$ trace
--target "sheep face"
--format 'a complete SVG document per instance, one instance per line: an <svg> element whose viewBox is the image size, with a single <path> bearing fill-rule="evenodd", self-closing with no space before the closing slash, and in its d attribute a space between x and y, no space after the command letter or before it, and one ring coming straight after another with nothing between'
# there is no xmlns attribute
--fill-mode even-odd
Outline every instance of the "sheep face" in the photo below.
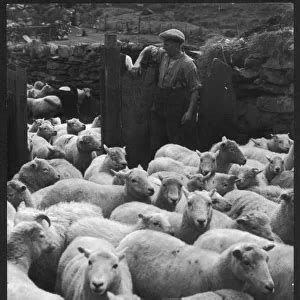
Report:
<svg viewBox="0 0 300 300"><path fill-rule="evenodd" d="M125 176L126 176L126 180L125 184L128 191L136 195L148 197L146 196L152 196L154 193L154 189L149 180L149 176L147 172L146 171L139 168L134 168L129 171Z"/></svg>
<svg viewBox="0 0 300 300"><path fill-rule="evenodd" d="M67 120L67 133L70 134L78 135L78 133L86 129L86 125L83 123L78 120L80 119L72 118L74 119Z"/></svg>
<svg viewBox="0 0 300 300"><path fill-rule="evenodd" d="M109 148L105 145L104 144L104 148L111 161L112 165L112 169L113 169L117 171L122 170L127 167L127 161L125 157L126 156L126 152L125 147L122 148L118 147L113 147Z"/></svg>
<svg viewBox="0 0 300 300"><path fill-rule="evenodd" d="M41 159L35 158L35 159L25 164L21 167L20 173L20 177L28 177L33 178L38 182L42 182L44 187L45 186L52 185L60 179L60 176L56 169L51 166L45 159Z"/></svg>
<svg viewBox="0 0 300 300"><path fill-rule="evenodd" d="M46 85L44 83L40 81L36 81L34 84L33 88L40 90Z"/></svg>
<svg viewBox="0 0 300 300"><path fill-rule="evenodd" d="M38 135L48 140L53 136L57 135L57 131L55 130L53 125L49 122L44 122L38 127L37 134Z"/></svg>
<svg viewBox="0 0 300 300"><path fill-rule="evenodd" d="M231 204L230 202L229 202L217 192L216 191L214 188L213 190L209 192L209 196L210 196L212 202L212 206L213 208L222 212L225 212L230 210L232 205Z"/></svg>
<svg viewBox="0 0 300 300"><path fill-rule="evenodd" d="M200 159L199 170L201 174L206 175L210 173L215 173L217 166L216 158L219 153L219 151L215 152L217 153L209 152L200 153L197 149L196 152L199 155Z"/></svg>
<svg viewBox="0 0 300 300"><path fill-rule="evenodd" d="M272 244L266 246L261 249L255 244L242 243L238 245L236 244L228 249L231 254L233 270L234 275L241 280L248 284L252 286L261 293L266 294L271 294L274 290L274 283L272 279L269 271L267 262L268 260L268 255L266 251L270 250L276 245Z"/></svg>
<svg viewBox="0 0 300 300"><path fill-rule="evenodd" d="M278 175L279 174L284 171L284 162L282 158L277 156L276 156L272 158L267 158L269 161L269 163L267 167L269 172L274 176Z"/></svg>
<svg viewBox="0 0 300 300"><path fill-rule="evenodd" d="M280 195L280 199L282 200L281 205L285 206L290 212L290 214L293 221L294 217L294 191L289 191L291 192L284 193Z"/></svg>
<svg viewBox="0 0 300 300"><path fill-rule="evenodd" d="M87 266L85 276L86 283L89 287L91 292L98 295L102 295L109 290L113 289L116 284L120 282L121 279L119 263L126 256L122 253L115 255L115 254L103 251L95 251L91 252L90 250L80 247L79 246L78 251L84 254L87 259Z"/></svg>
<svg viewBox="0 0 300 300"><path fill-rule="evenodd" d="M204 191L194 191L196 192L189 193L187 197L187 204L185 212L187 215L189 220L191 220L196 228L199 230L203 230L209 225L212 215L212 202L210 198L206 192Z"/></svg>
<svg viewBox="0 0 300 300"><path fill-rule="evenodd" d="M51 159L60 158L64 159L66 156L66 155L65 151L56 146L52 146L54 147L49 148L49 153L47 158L48 160Z"/></svg>
<svg viewBox="0 0 300 300"><path fill-rule="evenodd" d="M57 125L61 125L61 119L58 117L54 118L50 118L47 120L51 122L50 123L54 126Z"/></svg>
<svg viewBox="0 0 300 300"><path fill-rule="evenodd" d="M163 195L164 199L167 199L168 203L169 204L174 207L174 211L177 204L181 198L182 194L182 183L179 179L170 177L165 177L167 178L162 178L161 186L160 191Z"/></svg>
<svg viewBox="0 0 300 300"><path fill-rule="evenodd" d="M245 231L247 231L258 236L260 236L269 240L273 241L273 234L270 222L271 222L269 217L264 213L257 211L256 211L243 216L239 217L236 221L238 225L238 229Z"/></svg>
<svg viewBox="0 0 300 300"><path fill-rule="evenodd" d="M187 183L187 187L188 191L192 192L193 191L200 190L200 191L204 189L205 186L204 181L204 176L201 174L195 174L188 177L190 178L189 181Z"/></svg>
<svg viewBox="0 0 300 300"><path fill-rule="evenodd" d="M152 230L164 232L169 234L174 235L174 232L170 223L167 217L167 216L164 215L160 213L154 213L150 214L138 214L138 216L141 220L143 224L143 228L146 229L150 229Z"/></svg>
<svg viewBox="0 0 300 300"><path fill-rule="evenodd" d="M89 152L94 151L101 150L101 142L96 139L93 135L81 135L83 136L79 136L77 140L77 146L80 151L85 152Z"/></svg>
<svg viewBox="0 0 300 300"><path fill-rule="evenodd" d="M42 126L42 123L46 120L42 119L34 119L32 124L28 131L29 132L37 132L38 129L41 124Z"/></svg>
<svg viewBox="0 0 300 300"><path fill-rule="evenodd" d="M256 168L251 168L247 166L243 166L239 168L238 175L237 175L240 180L240 181L237 182L236 185L238 189L246 189L257 184L256 179L256 175L262 172L264 170L259 170Z"/></svg>
<svg viewBox="0 0 300 300"><path fill-rule="evenodd" d="M272 135L273 144L274 146L274 150L277 152L282 152L287 153L293 142L289 137L288 134L275 134L277 135Z"/></svg>
<svg viewBox="0 0 300 300"><path fill-rule="evenodd" d="M23 200L28 206L29 206L31 202L29 198L30 198L30 194L28 190L27 189L26 185L24 185L21 181L17 180L12 180L7 182L7 201L11 203L16 209Z"/></svg>
<svg viewBox="0 0 300 300"><path fill-rule="evenodd" d="M240 165L244 165L246 163L246 159L235 141L229 140L225 138L224 140L224 137L220 145L220 150L224 156L225 156L227 161L231 163L235 163Z"/></svg>
<svg viewBox="0 0 300 300"><path fill-rule="evenodd" d="M235 183L239 182L240 180L237 176L233 175L224 174L220 173L216 173L212 181L212 187L215 188L218 193L222 196L224 196L226 193L235 189Z"/></svg>

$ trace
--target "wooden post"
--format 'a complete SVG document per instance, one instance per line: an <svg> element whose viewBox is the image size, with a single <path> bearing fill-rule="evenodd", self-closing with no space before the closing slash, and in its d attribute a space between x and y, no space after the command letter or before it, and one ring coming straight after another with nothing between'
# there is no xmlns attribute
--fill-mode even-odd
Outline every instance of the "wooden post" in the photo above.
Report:
<svg viewBox="0 0 300 300"><path fill-rule="evenodd" d="M117 46L117 34L105 34L104 62L105 70L105 88L104 113L103 120L104 118L104 124L102 133L103 137L103 143L110 147L115 146L121 146L121 97L120 74L120 52Z"/></svg>
<svg viewBox="0 0 300 300"><path fill-rule="evenodd" d="M105 15L104 18L104 31L106 31L107 27L106 29L107 21L107 15Z"/></svg>

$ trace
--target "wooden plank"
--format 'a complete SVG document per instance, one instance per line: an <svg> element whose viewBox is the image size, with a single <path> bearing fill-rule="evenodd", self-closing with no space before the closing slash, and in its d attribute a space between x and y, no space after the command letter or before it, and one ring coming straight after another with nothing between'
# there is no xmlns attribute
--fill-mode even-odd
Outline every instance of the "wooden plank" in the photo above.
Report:
<svg viewBox="0 0 300 300"><path fill-rule="evenodd" d="M108 146L119 146L123 144L121 140L121 120L120 116L121 110L121 98L120 75L120 52L117 46L117 34L105 34L104 62L105 70L105 95L103 133L103 142Z"/></svg>

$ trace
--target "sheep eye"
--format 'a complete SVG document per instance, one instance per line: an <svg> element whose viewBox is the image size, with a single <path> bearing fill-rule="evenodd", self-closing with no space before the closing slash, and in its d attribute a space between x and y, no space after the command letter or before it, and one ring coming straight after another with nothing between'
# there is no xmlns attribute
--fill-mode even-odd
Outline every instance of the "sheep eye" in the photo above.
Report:
<svg viewBox="0 0 300 300"><path fill-rule="evenodd" d="M200 159L200 162L203 162L203 159Z"/></svg>
<svg viewBox="0 0 300 300"><path fill-rule="evenodd" d="M190 202L188 202L188 206L191 207L192 205L192 203Z"/></svg>
<svg viewBox="0 0 300 300"><path fill-rule="evenodd" d="M163 187L166 187L166 184L163 184Z"/></svg>
<svg viewBox="0 0 300 300"><path fill-rule="evenodd" d="M46 236L44 234L40 234L40 238L44 238Z"/></svg>
<svg viewBox="0 0 300 300"><path fill-rule="evenodd" d="M208 204L209 208L212 204L210 201Z"/></svg>
<svg viewBox="0 0 300 300"><path fill-rule="evenodd" d="M49 170L45 168L44 167L43 172L47 173L48 171Z"/></svg>
<svg viewBox="0 0 300 300"><path fill-rule="evenodd" d="M135 179L130 180L134 183L136 183L138 181Z"/></svg>
<svg viewBox="0 0 300 300"><path fill-rule="evenodd" d="M244 261L243 263L248 266L250 265L250 262L248 261Z"/></svg>
<svg viewBox="0 0 300 300"><path fill-rule="evenodd" d="M212 200L212 204L216 204L217 202L217 200L213 199Z"/></svg>
<svg viewBox="0 0 300 300"><path fill-rule="evenodd" d="M222 186L227 187L228 187L228 184L225 184Z"/></svg>
<svg viewBox="0 0 300 300"><path fill-rule="evenodd" d="M153 225L158 226L161 224L158 222L153 222Z"/></svg>
<svg viewBox="0 0 300 300"><path fill-rule="evenodd" d="M118 268L118 264L114 264L112 267L113 269L117 269Z"/></svg>
<svg viewBox="0 0 300 300"><path fill-rule="evenodd" d="M90 267L92 264L92 263L89 259L88 264Z"/></svg>

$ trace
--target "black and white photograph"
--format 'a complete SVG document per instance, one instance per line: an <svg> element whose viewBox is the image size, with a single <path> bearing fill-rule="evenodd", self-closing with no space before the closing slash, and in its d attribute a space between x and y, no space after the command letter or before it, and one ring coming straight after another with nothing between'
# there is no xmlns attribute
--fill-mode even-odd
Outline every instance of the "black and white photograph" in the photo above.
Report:
<svg viewBox="0 0 300 300"><path fill-rule="evenodd" d="M62 2L6 3L6 140L7 152L3 178L7 202L6 267L8 300L294 300L295 239L294 228L294 146L296 142L294 96L295 79L294 74L294 2L125 3Z"/></svg>

